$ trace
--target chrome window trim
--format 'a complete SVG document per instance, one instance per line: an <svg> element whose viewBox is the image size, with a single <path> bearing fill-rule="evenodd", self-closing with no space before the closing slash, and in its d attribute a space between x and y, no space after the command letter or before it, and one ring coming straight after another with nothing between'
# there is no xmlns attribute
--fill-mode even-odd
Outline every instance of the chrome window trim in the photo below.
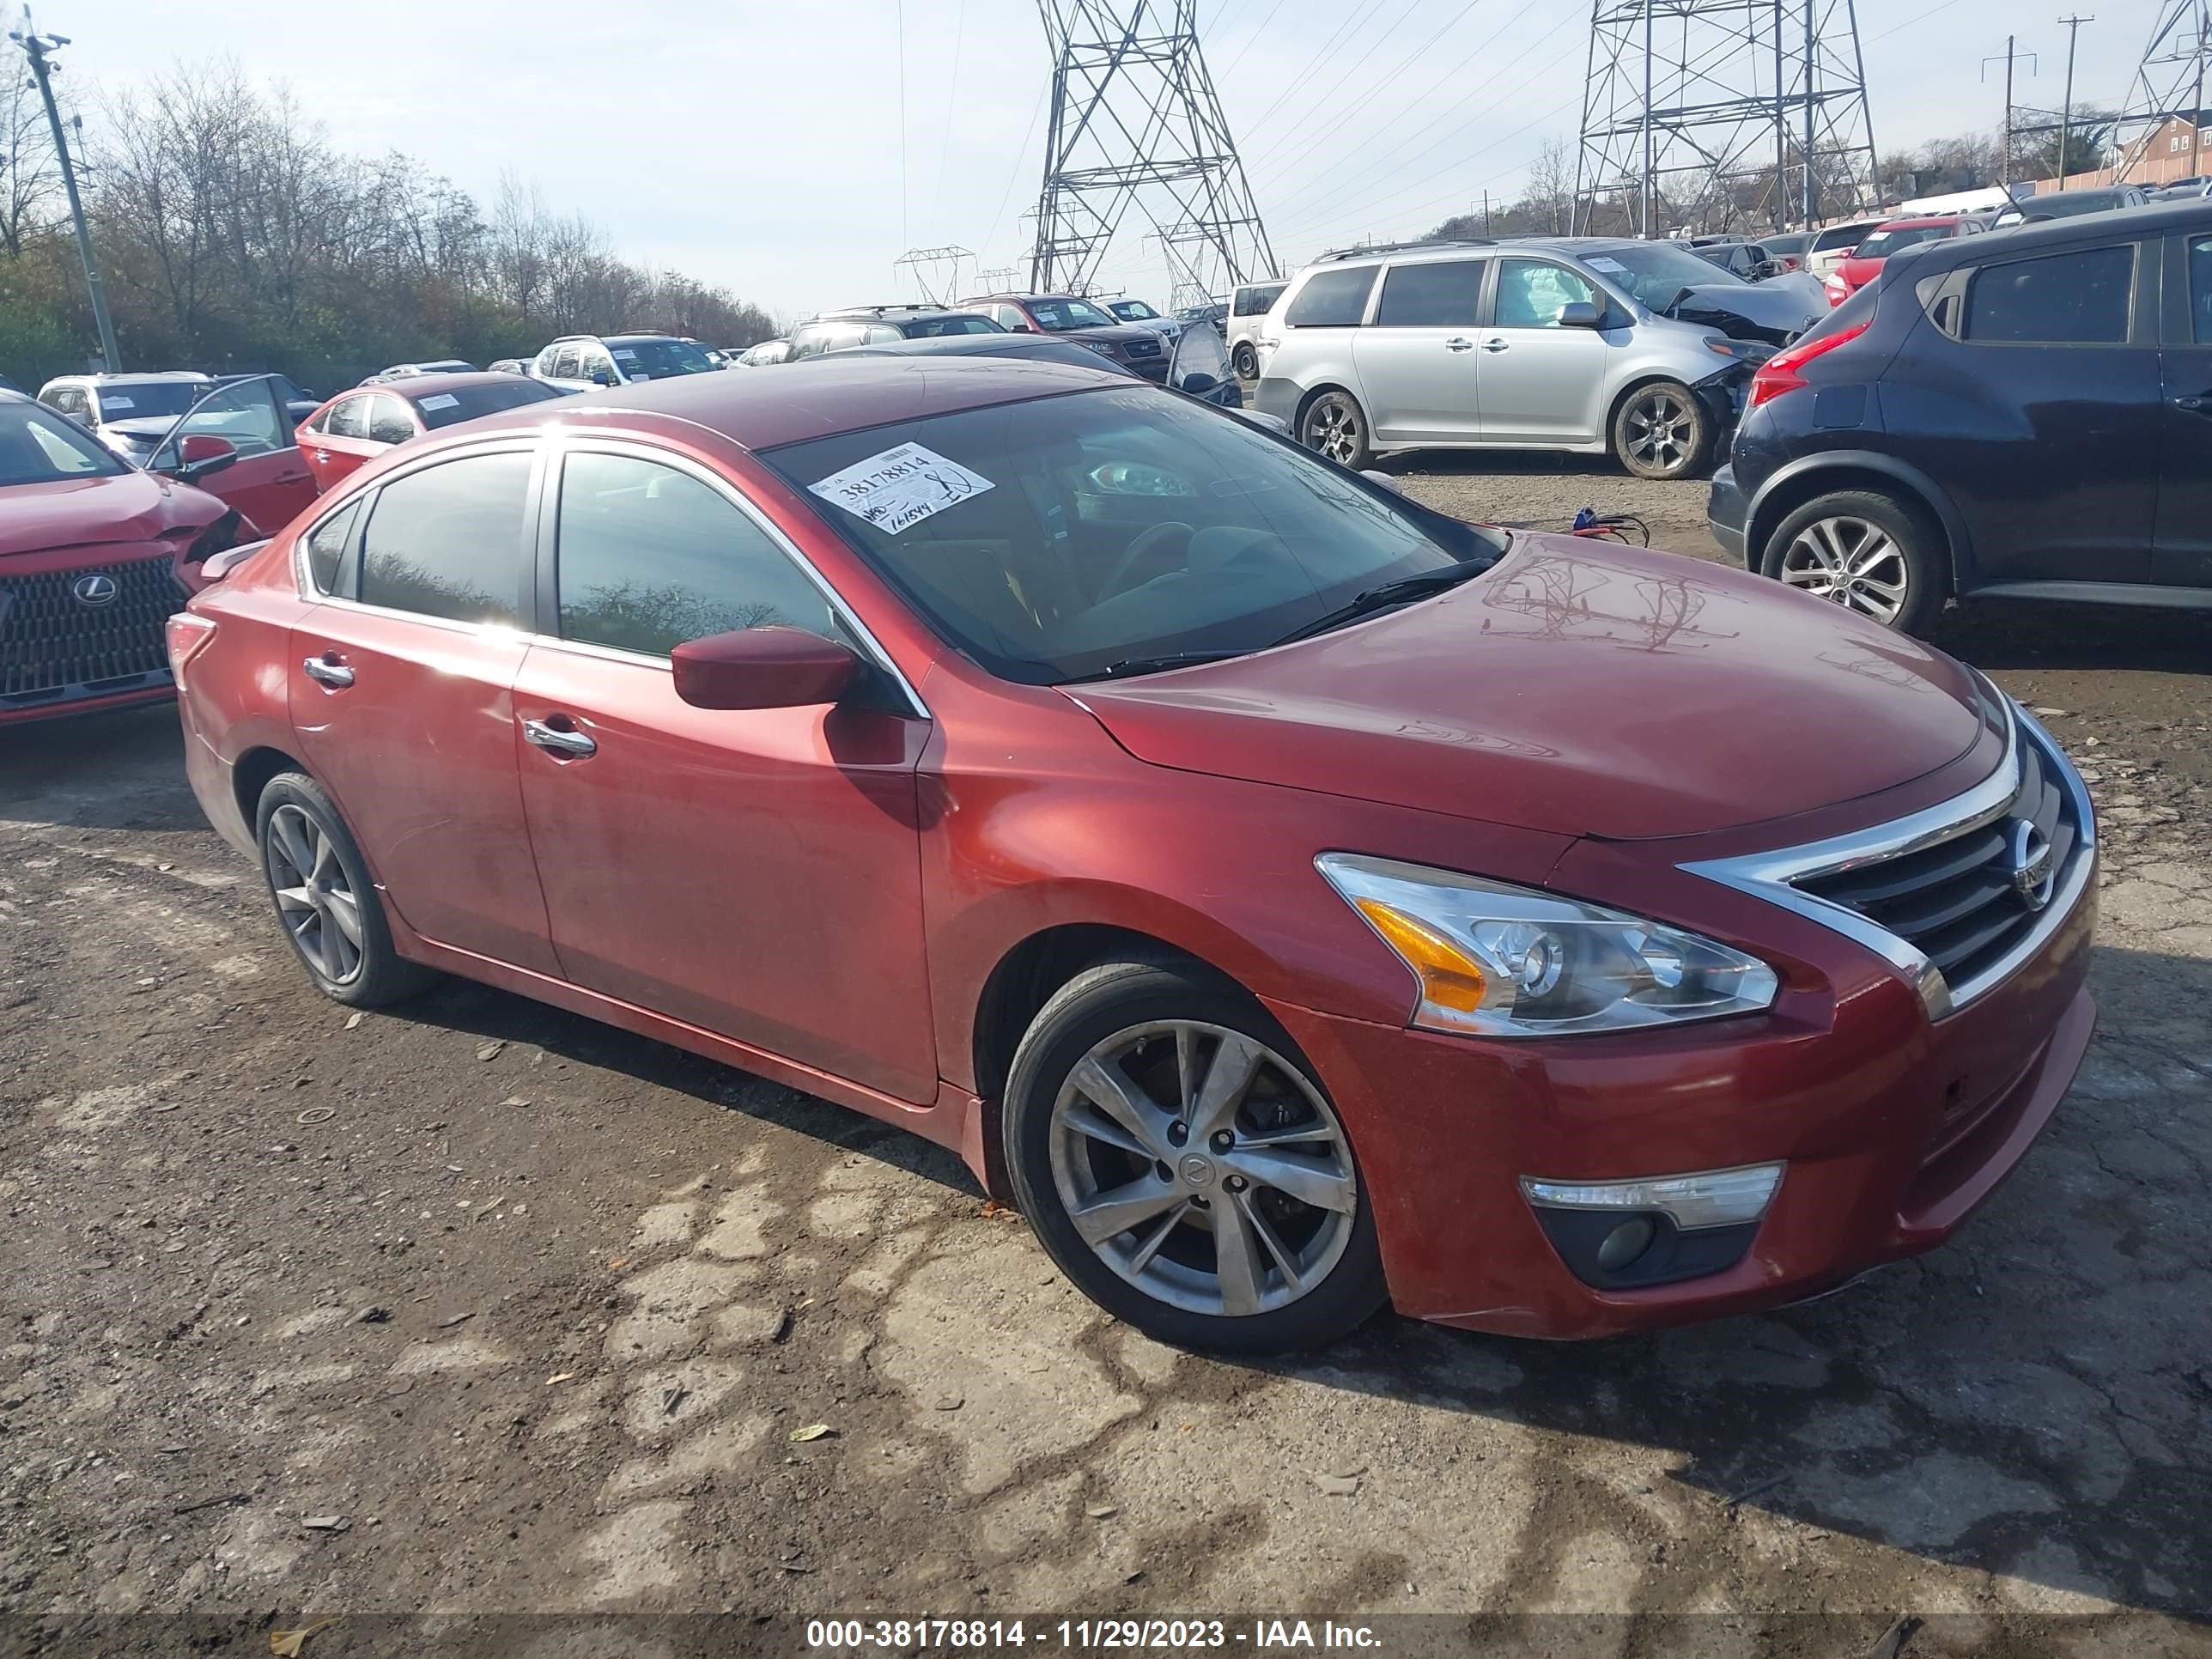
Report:
<svg viewBox="0 0 2212 1659"><path fill-rule="evenodd" d="M1989 778L1959 797L1907 817L1817 842L1733 858L1685 863L1680 868L1788 909L1856 941L1888 961L1919 993L1932 1020L1943 1018L2000 984L2038 951L2073 914L2094 878L2097 844L2093 803L2076 769L2045 729L2014 699L1998 693L2006 721L2006 759ZM1999 960L1958 986L1951 986L1917 947L1856 912L1803 890L1795 883L1899 857L1972 832L2004 816L2021 786L2020 744L2033 741L2057 775L2073 805L2080 831L2075 854L2038 923Z"/></svg>
<svg viewBox="0 0 2212 1659"><path fill-rule="evenodd" d="M890 678L916 717L927 720L934 719L918 691L872 632L807 556L756 503L718 472L684 455L626 432L562 428L549 436L547 480L552 489L555 566L555 626L558 626L558 523L559 490L568 455L577 452L611 453L666 466L690 476L719 494L748 520L795 565L863 647L863 653ZM670 659L601 647L626 659L667 665ZM564 647L590 646L593 643L543 635L537 636Z"/></svg>

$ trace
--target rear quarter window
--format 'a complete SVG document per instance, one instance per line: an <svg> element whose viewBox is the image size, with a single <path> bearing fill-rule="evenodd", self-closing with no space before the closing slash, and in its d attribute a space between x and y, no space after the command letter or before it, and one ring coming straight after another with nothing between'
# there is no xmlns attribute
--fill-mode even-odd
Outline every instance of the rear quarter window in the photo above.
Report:
<svg viewBox="0 0 2212 1659"><path fill-rule="evenodd" d="M1288 327L1336 327L1357 325L1363 320L1379 267L1370 266L1321 271L1310 277L1285 309L1283 322Z"/></svg>
<svg viewBox="0 0 2212 1659"><path fill-rule="evenodd" d="M2136 252L2133 245L2075 251L1989 265L1975 274L1966 293L1964 338L1976 343L2121 344L2129 337Z"/></svg>

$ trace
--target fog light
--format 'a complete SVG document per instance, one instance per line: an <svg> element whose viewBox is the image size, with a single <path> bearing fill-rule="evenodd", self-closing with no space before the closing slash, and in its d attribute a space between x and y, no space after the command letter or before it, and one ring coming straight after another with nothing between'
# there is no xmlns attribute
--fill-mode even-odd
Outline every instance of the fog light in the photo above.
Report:
<svg viewBox="0 0 2212 1659"><path fill-rule="evenodd" d="M1558 1182L1522 1176L1521 1184L1527 1199L1540 1208L1657 1212L1666 1214L1676 1227L1686 1231L1754 1222L1761 1218L1781 1180L1784 1165L1775 1163L1708 1172L1614 1182Z"/></svg>
<svg viewBox="0 0 2212 1659"><path fill-rule="evenodd" d="M1650 1247L1656 1231L1650 1219L1638 1216L1611 1230L1600 1245L1595 1257L1600 1267L1608 1273L1619 1273L1629 1267Z"/></svg>

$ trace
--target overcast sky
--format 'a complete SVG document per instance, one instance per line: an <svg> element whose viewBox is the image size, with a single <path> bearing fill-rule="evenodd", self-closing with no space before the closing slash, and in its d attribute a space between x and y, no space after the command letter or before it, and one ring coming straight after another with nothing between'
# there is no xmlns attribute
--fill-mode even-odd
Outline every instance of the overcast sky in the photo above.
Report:
<svg viewBox="0 0 2212 1659"><path fill-rule="evenodd" d="M538 185L551 206L595 216L628 257L668 264L788 314L915 292L892 263L906 247L961 243L991 267L1024 264L1038 180L1050 57L1032 0L41 0L39 26L72 36L68 79L80 94L227 53L258 80L287 82L339 144L364 152L405 149L489 203L505 169ZM1481 196L1515 194L1540 143L1576 132L1589 12L1578 0L1200 0L1200 40L1284 266L1357 237L1417 234ZM1876 137L1884 149L2000 121L2002 64L1981 79L1983 55L2002 51L2008 28L2040 58L2040 76L2020 81L2021 102L2058 103L2067 33L2053 19L2002 0L1857 0ZM2153 24L2156 0L2108 0L2081 33L2076 99L2121 102ZM1167 302L1164 258L1127 228L1105 273L1109 283Z"/></svg>

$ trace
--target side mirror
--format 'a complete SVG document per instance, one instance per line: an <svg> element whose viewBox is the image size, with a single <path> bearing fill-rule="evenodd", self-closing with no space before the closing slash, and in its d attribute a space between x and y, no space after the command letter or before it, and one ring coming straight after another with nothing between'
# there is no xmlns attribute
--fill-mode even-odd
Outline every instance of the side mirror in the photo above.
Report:
<svg viewBox="0 0 2212 1659"><path fill-rule="evenodd" d="M818 635L789 626L770 625L721 634L679 644L671 654L674 688L681 700L696 708L726 710L804 707L838 702L859 677L860 661L848 648Z"/></svg>
<svg viewBox="0 0 2212 1659"><path fill-rule="evenodd" d="M159 470L187 482L203 477L234 465L240 457L234 446L227 440L208 434L188 434L178 441L173 465Z"/></svg>
<svg viewBox="0 0 2212 1659"><path fill-rule="evenodd" d="M601 386L610 386L615 384L611 369L602 366L592 368L589 378L594 385Z"/></svg>
<svg viewBox="0 0 2212 1659"><path fill-rule="evenodd" d="M1561 306L1555 319L1557 325L1564 328L1601 329L1603 320L1603 313L1597 305L1588 301L1575 301Z"/></svg>
<svg viewBox="0 0 2212 1659"><path fill-rule="evenodd" d="M1196 398L1208 397L1217 391L1221 383L1217 377L1206 372L1200 371L1188 374L1180 383L1177 389L1190 396Z"/></svg>

